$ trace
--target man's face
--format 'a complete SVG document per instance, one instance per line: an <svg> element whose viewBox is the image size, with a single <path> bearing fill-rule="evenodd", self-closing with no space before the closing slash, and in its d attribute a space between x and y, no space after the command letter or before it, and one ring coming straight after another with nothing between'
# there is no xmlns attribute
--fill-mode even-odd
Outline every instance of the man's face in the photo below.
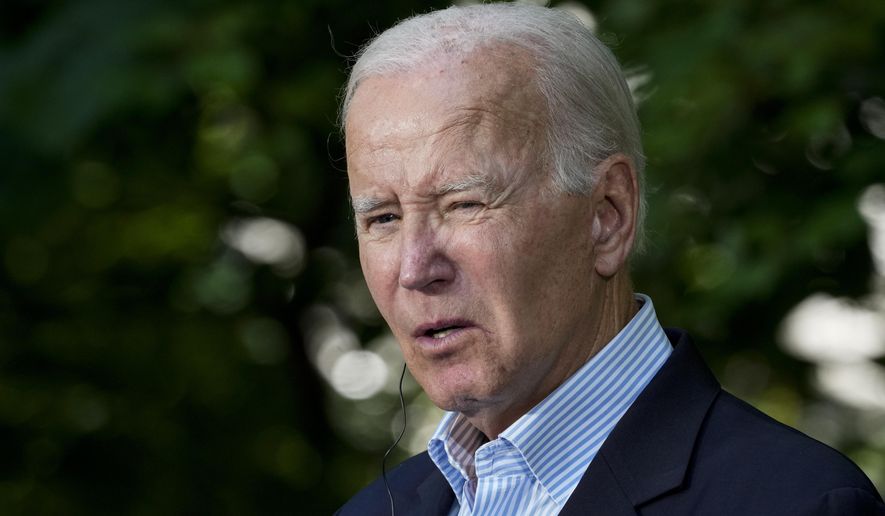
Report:
<svg viewBox="0 0 885 516"><path fill-rule="evenodd" d="M361 83L351 103L346 126L348 174L355 211L361 263L372 296L399 343L412 373L434 403L444 409L513 420L539 401L587 360L586 345L599 324L592 303L599 288L593 266L592 207L589 198L558 193L552 186L549 161L544 150L546 115L542 99L532 81L532 70L523 55L497 60L482 52L433 62L408 73L370 78Z"/></svg>

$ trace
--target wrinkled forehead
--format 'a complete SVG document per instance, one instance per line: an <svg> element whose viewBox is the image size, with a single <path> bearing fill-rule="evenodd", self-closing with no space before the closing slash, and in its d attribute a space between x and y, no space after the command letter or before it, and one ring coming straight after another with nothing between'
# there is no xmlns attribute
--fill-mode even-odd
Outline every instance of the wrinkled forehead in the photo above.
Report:
<svg viewBox="0 0 885 516"><path fill-rule="evenodd" d="M515 131L525 133L543 126L546 122L546 105L537 85L534 59L525 51L511 45L498 44L466 52L452 52L445 49L407 70L371 76L361 81L354 94L345 124L345 132L349 154L354 145L373 145L372 135L389 136L399 131L414 134L422 123L428 134L454 127L468 135L472 130L505 132Z"/></svg>

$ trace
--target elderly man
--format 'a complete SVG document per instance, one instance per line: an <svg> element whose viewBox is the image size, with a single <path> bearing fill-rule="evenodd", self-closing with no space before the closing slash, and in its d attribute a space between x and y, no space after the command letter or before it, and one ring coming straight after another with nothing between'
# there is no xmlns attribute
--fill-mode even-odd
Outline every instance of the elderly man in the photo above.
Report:
<svg viewBox="0 0 885 516"><path fill-rule="evenodd" d="M343 105L349 178L363 271L373 298L397 339L411 372L435 404L447 411L425 453L409 459L357 495L341 509L340 514L662 514L885 514L879 494L857 467L836 452L776 422L721 390L684 332L661 329L650 298L633 293L627 262L641 229L643 160L638 121L628 88L614 57L580 22L564 12L529 5L489 4L452 8L409 19L383 33L365 48L352 70Z"/></svg>

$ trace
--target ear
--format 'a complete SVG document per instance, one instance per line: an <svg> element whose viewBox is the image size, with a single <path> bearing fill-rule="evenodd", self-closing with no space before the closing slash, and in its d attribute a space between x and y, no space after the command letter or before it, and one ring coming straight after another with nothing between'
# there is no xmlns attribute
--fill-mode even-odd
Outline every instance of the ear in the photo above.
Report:
<svg viewBox="0 0 885 516"><path fill-rule="evenodd" d="M595 267L597 273L604 277L611 277L624 267L632 249L634 241L640 200L636 173L632 160L623 154L614 154L598 165L595 170L596 178L591 197L594 206L592 229L594 241Z"/></svg>

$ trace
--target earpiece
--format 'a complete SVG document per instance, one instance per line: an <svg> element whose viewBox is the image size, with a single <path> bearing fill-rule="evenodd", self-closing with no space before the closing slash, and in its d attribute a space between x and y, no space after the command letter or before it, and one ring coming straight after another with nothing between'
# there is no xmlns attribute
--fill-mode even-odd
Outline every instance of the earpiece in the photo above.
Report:
<svg viewBox="0 0 885 516"><path fill-rule="evenodd" d="M399 382L399 395L403 420L403 424L402 429L399 435L390 447L388 448L383 457L381 466L382 476L390 501L391 516L395 516L395 504L386 475L386 460L390 453L394 450L405 434L407 423L407 417L404 399L403 388L403 382L405 374L407 368L405 363L404 363Z"/></svg>

